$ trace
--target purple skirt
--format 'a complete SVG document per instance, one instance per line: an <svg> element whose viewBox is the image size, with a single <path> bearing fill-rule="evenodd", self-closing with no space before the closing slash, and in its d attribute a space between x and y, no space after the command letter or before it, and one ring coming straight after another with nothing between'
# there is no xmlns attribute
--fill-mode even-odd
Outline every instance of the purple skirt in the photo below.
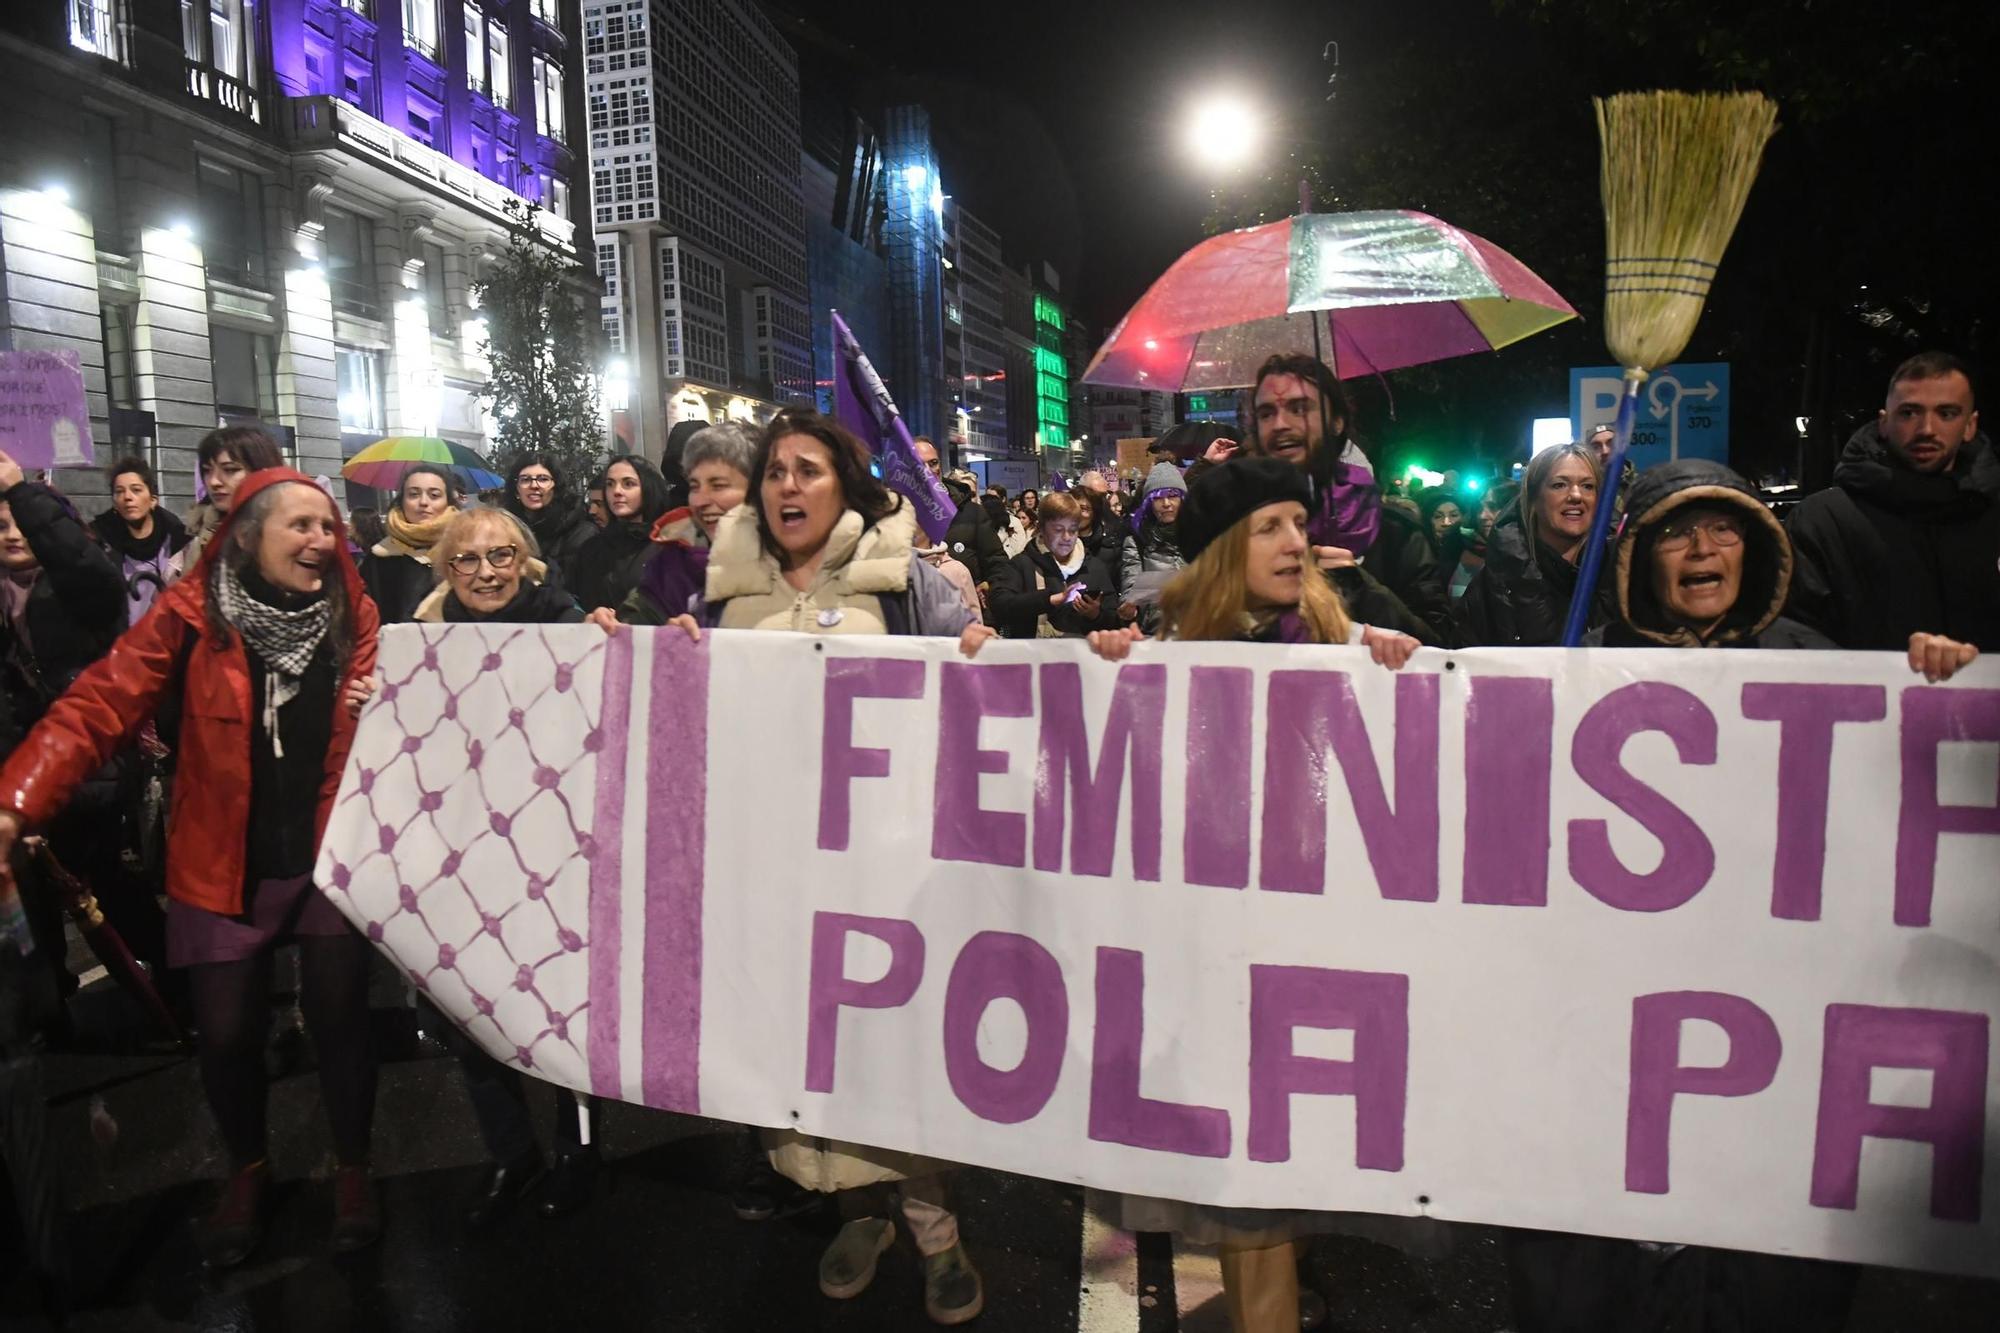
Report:
<svg viewBox="0 0 2000 1333"><path fill-rule="evenodd" d="M170 899L166 919L168 965L173 967L239 961L300 936L338 936L351 928L335 906L311 884L310 874L259 881L245 890L245 912L239 916L229 916Z"/></svg>

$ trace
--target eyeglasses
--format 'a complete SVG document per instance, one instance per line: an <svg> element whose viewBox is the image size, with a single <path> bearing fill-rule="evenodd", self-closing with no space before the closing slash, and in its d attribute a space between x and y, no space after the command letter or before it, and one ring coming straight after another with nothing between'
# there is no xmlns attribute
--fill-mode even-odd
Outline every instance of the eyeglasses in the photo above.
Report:
<svg viewBox="0 0 2000 1333"><path fill-rule="evenodd" d="M551 487L555 484L553 477L546 474L522 474L516 478L517 486L526 487Z"/></svg>
<svg viewBox="0 0 2000 1333"><path fill-rule="evenodd" d="M1711 544L1719 548L1734 547L1744 540L1744 529L1740 520L1732 516L1715 515L1689 519L1671 521L1664 525L1656 542L1656 549L1665 552L1677 552L1688 548L1697 532L1704 534Z"/></svg>
<svg viewBox="0 0 2000 1333"><path fill-rule="evenodd" d="M448 566L458 574L468 576L476 574L483 562L496 572L503 571L513 566L518 553L518 547L510 544L491 547L486 552L461 551L453 555Z"/></svg>

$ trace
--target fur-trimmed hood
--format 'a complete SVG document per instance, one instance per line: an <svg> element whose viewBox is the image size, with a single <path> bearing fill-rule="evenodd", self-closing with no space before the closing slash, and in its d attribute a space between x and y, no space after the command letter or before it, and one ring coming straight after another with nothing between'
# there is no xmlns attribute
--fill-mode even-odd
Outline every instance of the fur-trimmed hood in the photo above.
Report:
<svg viewBox="0 0 2000 1333"><path fill-rule="evenodd" d="M1668 647L1714 646L1757 637L1780 617L1788 594L1795 559L1785 529L1744 479L1723 465L1705 460L1681 460L1640 473L1629 489L1626 524L1616 550L1615 587L1618 612L1625 625L1642 639ZM1648 572L1660 528L1677 512L1696 503L1726 507L1742 514L1746 527L1744 559L1738 599L1717 630L1704 640L1691 628L1673 621L1654 596Z"/></svg>

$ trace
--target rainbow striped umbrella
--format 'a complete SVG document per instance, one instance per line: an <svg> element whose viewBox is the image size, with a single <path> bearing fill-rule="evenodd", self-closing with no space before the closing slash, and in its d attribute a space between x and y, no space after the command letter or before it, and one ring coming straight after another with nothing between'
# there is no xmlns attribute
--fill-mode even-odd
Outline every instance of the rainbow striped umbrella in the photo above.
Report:
<svg viewBox="0 0 2000 1333"><path fill-rule="evenodd" d="M1483 239L1421 212L1400 210L1306 215L1208 238L1178 259L1127 314L1083 375L1087 383L1175 392L1238 388L1252 384L1257 367L1272 353L1332 346L1329 360L1341 378L1352 378L1500 348L1576 317L1570 304L1511 254Z"/></svg>
<svg viewBox="0 0 2000 1333"><path fill-rule="evenodd" d="M506 482L477 450L436 437L388 437L370 444L357 452L344 463L341 474L346 479L383 490L397 490L406 469L415 462L432 464L453 471L468 490L477 491L502 487Z"/></svg>

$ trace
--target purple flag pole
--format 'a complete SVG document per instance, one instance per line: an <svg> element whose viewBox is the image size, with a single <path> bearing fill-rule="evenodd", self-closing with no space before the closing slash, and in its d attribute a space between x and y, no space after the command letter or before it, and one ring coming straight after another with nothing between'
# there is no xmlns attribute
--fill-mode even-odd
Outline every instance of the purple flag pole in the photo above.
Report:
<svg viewBox="0 0 2000 1333"><path fill-rule="evenodd" d="M941 483L916 456L913 439L887 390L837 310L830 313L832 328L837 344L838 364L835 369L834 417L868 443L877 458L884 483L912 503L918 522L933 543L942 541L955 516L955 508Z"/></svg>

